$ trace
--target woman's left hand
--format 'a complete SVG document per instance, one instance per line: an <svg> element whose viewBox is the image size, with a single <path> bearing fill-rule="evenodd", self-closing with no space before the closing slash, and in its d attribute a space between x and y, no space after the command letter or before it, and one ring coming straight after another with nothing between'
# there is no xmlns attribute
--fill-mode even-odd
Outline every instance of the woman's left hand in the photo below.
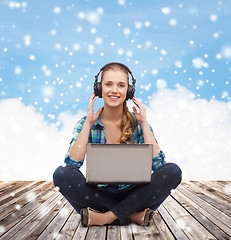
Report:
<svg viewBox="0 0 231 240"><path fill-rule="evenodd" d="M135 106L132 107L136 118L139 122L141 124L145 123L147 121L146 116L146 107L134 96L132 99L132 100L134 103L138 108L139 109L139 113L138 114L137 110Z"/></svg>

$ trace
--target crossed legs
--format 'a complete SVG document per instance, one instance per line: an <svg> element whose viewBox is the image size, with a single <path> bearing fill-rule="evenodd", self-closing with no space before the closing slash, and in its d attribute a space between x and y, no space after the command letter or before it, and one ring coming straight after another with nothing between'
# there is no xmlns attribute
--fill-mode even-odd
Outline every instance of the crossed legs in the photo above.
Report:
<svg viewBox="0 0 231 240"><path fill-rule="evenodd" d="M61 166L56 169L53 175L54 185L59 187L59 190L63 196L67 199L77 212L79 213L82 208L90 207L101 212L101 214L90 210L90 219L91 225L102 225L109 224L118 218L122 224L127 218L138 224L142 223L142 218L144 214L144 209L149 208L156 210L161 203L170 195L171 190L177 187L181 181L181 170L175 163L167 163L158 168L155 172L152 173L151 182L147 184L135 185L121 190L117 189L112 190L109 188L101 189L94 185L86 184L86 179L79 169L71 165L68 165L64 167Z"/></svg>

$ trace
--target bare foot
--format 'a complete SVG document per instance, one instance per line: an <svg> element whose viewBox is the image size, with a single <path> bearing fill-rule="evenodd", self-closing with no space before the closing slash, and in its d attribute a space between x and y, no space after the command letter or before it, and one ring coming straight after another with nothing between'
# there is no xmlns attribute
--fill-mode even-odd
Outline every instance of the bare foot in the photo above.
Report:
<svg viewBox="0 0 231 240"><path fill-rule="evenodd" d="M144 211L140 211L142 212L136 212L130 215L129 218L131 221L139 225L142 225L143 224L143 220L142 219L144 215Z"/></svg>

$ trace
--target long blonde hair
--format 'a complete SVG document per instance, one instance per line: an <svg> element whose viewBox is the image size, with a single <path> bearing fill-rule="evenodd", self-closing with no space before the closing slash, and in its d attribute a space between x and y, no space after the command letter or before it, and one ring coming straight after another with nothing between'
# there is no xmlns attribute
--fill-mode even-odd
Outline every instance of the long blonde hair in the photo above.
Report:
<svg viewBox="0 0 231 240"><path fill-rule="evenodd" d="M135 129L135 119L132 113L128 110L126 99L123 104L123 116L121 120L121 135L119 141L120 143L124 143L128 144L132 143L131 140L133 133ZM109 64L102 72L101 77L101 81L102 83L103 76L105 71L114 70L114 71L119 70L120 70L127 74L127 80L129 85L129 76L127 70L120 65L118 64Z"/></svg>

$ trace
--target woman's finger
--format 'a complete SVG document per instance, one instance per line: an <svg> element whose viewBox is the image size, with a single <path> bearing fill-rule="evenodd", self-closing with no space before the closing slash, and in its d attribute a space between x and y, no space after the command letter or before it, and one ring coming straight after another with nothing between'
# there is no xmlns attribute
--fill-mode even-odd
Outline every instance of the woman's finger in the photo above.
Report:
<svg viewBox="0 0 231 240"><path fill-rule="evenodd" d="M94 97L94 94L92 94L89 100L89 103L91 103Z"/></svg>
<svg viewBox="0 0 231 240"><path fill-rule="evenodd" d="M140 109L141 107L139 103L137 101L133 100L134 104Z"/></svg>
<svg viewBox="0 0 231 240"><path fill-rule="evenodd" d="M140 101L135 97L133 97L133 101L137 103L138 104L142 104L141 101Z"/></svg>
<svg viewBox="0 0 231 240"><path fill-rule="evenodd" d="M138 101L133 102L139 106L139 109L144 110L146 109L144 105L141 101L137 100Z"/></svg>
<svg viewBox="0 0 231 240"><path fill-rule="evenodd" d="M93 105L94 101L95 103L96 97L95 96L91 96L93 97L91 98L89 103L92 105Z"/></svg>

